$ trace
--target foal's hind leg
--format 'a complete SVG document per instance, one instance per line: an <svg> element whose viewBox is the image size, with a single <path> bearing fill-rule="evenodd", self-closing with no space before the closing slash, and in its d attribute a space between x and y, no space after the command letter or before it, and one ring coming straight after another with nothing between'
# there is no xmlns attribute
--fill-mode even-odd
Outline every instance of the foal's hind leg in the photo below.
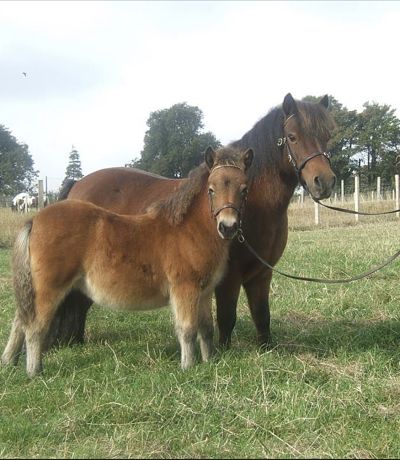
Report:
<svg viewBox="0 0 400 460"><path fill-rule="evenodd" d="M25 336L19 314L20 313L16 312L13 322L8 342L2 356L2 363L6 365L11 364L16 365L22 348Z"/></svg>
<svg viewBox="0 0 400 460"><path fill-rule="evenodd" d="M214 332L212 313L212 293L201 299L199 307L199 318L198 337L199 337L202 360L206 362L210 359L213 354L214 350L213 338Z"/></svg>
<svg viewBox="0 0 400 460"><path fill-rule="evenodd" d="M45 293L37 293L36 298L36 310L34 319L27 324L25 328L25 336L27 355L26 371L29 377L33 377L42 371L42 356L45 350L46 340L49 329L59 303L60 299L59 293L53 293L47 292Z"/></svg>
<svg viewBox="0 0 400 460"><path fill-rule="evenodd" d="M171 294L171 301L173 308L175 319L176 332L180 343L181 351L181 366L183 370L191 367L195 364L195 349L198 330L198 318L199 296L199 292L191 286L187 286L183 283L174 287Z"/></svg>

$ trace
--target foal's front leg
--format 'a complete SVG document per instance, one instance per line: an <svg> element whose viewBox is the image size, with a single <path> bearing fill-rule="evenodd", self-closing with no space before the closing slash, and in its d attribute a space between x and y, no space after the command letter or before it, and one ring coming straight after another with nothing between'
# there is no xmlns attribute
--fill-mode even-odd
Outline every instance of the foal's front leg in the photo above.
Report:
<svg viewBox="0 0 400 460"><path fill-rule="evenodd" d="M198 289L184 283L175 286L171 291L171 302L173 309L175 320L175 327L181 349L181 366L183 370L191 367L195 364L195 348L198 330L199 293Z"/></svg>

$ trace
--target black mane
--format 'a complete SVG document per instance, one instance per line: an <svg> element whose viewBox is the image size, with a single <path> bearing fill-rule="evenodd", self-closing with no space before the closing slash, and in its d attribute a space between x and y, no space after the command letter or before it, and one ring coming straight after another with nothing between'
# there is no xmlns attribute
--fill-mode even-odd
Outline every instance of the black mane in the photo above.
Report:
<svg viewBox="0 0 400 460"><path fill-rule="evenodd" d="M261 174L265 168L275 168L281 163L283 147L277 145L278 139L283 136L283 124L285 119L285 115L281 105L272 109L262 118L240 139L229 144L230 146L243 149L252 148L254 152L254 158L253 163L250 169L250 175L251 179ZM297 110L295 114L297 120L300 128L306 136L310 136L325 141L329 139L335 126L335 122L329 112L320 104L296 100Z"/></svg>

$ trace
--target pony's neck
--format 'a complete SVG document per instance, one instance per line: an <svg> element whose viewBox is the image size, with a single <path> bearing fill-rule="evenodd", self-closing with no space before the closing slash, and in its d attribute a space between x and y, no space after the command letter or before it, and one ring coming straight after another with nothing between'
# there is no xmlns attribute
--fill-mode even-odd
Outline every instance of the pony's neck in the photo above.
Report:
<svg viewBox="0 0 400 460"><path fill-rule="evenodd" d="M252 190L250 191L249 198L253 195L260 195L264 202L266 199L270 205L275 204L280 207L287 207L296 187L298 184L298 179L295 171L293 167L289 162L286 150L283 146L278 146L278 139L283 136L284 113L280 106L273 109L265 116L256 123L253 128L246 133L241 139L232 143L231 145L245 149L252 148L254 152L254 160L249 172L249 182Z"/></svg>

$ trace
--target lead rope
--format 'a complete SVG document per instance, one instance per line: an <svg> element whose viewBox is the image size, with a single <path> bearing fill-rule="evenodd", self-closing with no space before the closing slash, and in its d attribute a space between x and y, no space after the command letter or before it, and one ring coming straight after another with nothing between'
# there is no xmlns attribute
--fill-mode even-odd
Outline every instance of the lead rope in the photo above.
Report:
<svg viewBox="0 0 400 460"><path fill-rule="evenodd" d="M316 199L311 196L314 201L315 202L320 205L324 207L332 210L341 212L346 213L361 215L374 216L391 214L395 213L400 212L400 209L391 210L391 211L382 212L378 212L368 213L370 212L357 211L349 209L336 207L328 205L325 204Z"/></svg>
<svg viewBox="0 0 400 460"><path fill-rule="evenodd" d="M400 249L393 255L385 261L379 265L367 271L354 276L349 278L341 279L326 279L307 277L303 277L289 274L279 270L271 265L262 258L252 247L244 237L242 229L239 229L238 234L238 239L239 243L244 244L251 253L264 265L268 268L277 273L288 278L298 280L314 282L328 284L340 284L347 283L362 279L378 271L391 263L400 256Z"/></svg>

